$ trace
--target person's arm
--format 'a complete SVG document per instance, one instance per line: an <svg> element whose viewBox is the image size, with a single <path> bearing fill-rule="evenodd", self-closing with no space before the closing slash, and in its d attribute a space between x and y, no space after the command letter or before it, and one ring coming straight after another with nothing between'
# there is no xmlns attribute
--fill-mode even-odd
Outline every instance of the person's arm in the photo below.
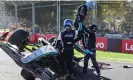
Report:
<svg viewBox="0 0 133 80"><path fill-rule="evenodd" d="M74 43L78 42L77 41L81 40L82 36L81 38L81 31L77 30L75 30L75 36Z"/></svg>
<svg viewBox="0 0 133 80"><path fill-rule="evenodd" d="M79 30L81 30L79 31L83 30L87 33L89 34L90 32L84 25L83 23L85 18L87 14L87 10L88 12L87 7L88 6L90 6L90 4L87 5L85 4L81 5L80 5L77 10L78 10L77 13L75 21L75 26L74 27Z"/></svg>
<svg viewBox="0 0 133 80"><path fill-rule="evenodd" d="M82 25L83 29L87 34L91 34L90 30L85 27L86 26Z"/></svg>

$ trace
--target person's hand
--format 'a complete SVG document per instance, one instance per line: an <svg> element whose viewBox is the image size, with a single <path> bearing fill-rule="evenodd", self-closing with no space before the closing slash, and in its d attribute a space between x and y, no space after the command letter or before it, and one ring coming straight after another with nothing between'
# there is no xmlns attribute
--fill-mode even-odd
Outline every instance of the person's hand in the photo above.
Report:
<svg viewBox="0 0 133 80"><path fill-rule="evenodd" d="M89 54L88 49L84 49L84 53L87 54Z"/></svg>
<svg viewBox="0 0 133 80"><path fill-rule="evenodd" d="M95 54L93 52L89 50L90 51L89 54L91 55Z"/></svg>
<svg viewBox="0 0 133 80"><path fill-rule="evenodd" d="M95 54L93 52L87 49L83 50L85 51L85 54L92 54L90 55Z"/></svg>

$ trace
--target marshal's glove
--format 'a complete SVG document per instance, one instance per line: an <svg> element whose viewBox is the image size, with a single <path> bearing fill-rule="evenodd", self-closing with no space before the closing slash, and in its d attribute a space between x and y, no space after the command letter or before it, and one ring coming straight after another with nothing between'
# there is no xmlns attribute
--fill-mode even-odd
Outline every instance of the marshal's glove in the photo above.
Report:
<svg viewBox="0 0 133 80"><path fill-rule="evenodd" d="M91 54L89 55L95 54L93 52L87 49L84 49L84 53L87 54Z"/></svg>

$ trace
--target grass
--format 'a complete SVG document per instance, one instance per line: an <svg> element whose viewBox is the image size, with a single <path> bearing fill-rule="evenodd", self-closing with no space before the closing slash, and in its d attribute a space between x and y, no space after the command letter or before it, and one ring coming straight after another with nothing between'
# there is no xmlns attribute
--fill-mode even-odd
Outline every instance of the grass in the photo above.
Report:
<svg viewBox="0 0 133 80"><path fill-rule="evenodd" d="M100 60L114 61L127 62L133 62L133 54L130 54L126 53L128 54L122 53L111 52L103 51L97 51L96 54L97 59ZM84 55L79 52L75 50L74 49L75 56L78 57L84 57ZM32 46L26 46L31 49L32 49Z"/></svg>
<svg viewBox="0 0 133 80"><path fill-rule="evenodd" d="M133 62L133 54L131 54L119 53L113 52L101 51L97 51L96 54L97 59L99 60L103 60L114 61L127 62ZM75 56L79 57L83 57L84 55L80 53L75 50Z"/></svg>

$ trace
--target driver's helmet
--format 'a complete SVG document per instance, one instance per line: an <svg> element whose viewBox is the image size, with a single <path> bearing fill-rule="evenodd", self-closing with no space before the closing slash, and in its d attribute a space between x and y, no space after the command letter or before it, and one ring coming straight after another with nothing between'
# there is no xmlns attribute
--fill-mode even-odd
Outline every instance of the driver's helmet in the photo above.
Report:
<svg viewBox="0 0 133 80"><path fill-rule="evenodd" d="M30 33L22 29L17 29L17 31L16 29L10 37L9 36L8 42L13 45L15 45L20 49L26 45L28 43L30 34L28 34Z"/></svg>
<svg viewBox="0 0 133 80"><path fill-rule="evenodd" d="M95 8L96 4L96 2L92 0L87 0L85 4L87 6L87 10L91 10Z"/></svg>

